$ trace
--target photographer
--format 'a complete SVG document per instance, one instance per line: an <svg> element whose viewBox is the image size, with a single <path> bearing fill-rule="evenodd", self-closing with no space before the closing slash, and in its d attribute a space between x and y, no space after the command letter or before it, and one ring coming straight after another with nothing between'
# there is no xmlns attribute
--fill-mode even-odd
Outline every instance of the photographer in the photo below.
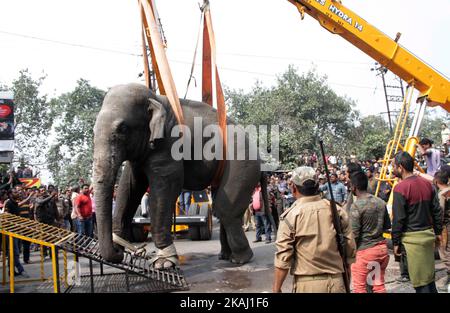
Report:
<svg viewBox="0 0 450 313"><path fill-rule="evenodd" d="M57 222L59 219L59 214L56 202L58 195L57 191L53 190L50 194L45 187L39 187L39 193L36 198L34 204L35 208L35 212L37 220L42 223L53 226L57 226Z"/></svg>

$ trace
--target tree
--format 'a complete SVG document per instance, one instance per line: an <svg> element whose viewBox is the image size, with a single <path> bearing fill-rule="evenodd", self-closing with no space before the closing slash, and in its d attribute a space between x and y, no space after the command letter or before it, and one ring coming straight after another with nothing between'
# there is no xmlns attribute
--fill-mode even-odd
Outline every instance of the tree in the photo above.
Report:
<svg viewBox="0 0 450 313"><path fill-rule="evenodd" d="M374 115L370 115L360 119L360 125L355 128L353 137L351 136L353 143L355 153L359 159L363 160L381 158L384 156L387 143L388 143L391 138L387 122L380 116Z"/></svg>
<svg viewBox="0 0 450 313"><path fill-rule="evenodd" d="M420 138L428 138L434 141L434 145L438 147L443 145L442 144L441 131L442 124L446 124L447 120L443 117L438 116L438 117L431 118L433 117L424 116L421 127L419 132Z"/></svg>
<svg viewBox="0 0 450 313"><path fill-rule="evenodd" d="M15 120L15 157L24 163L39 168L43 168L45 159L43 157L46 153L48 146L47 140L53 121L53 112L50 106L48 106L46 95L42 95L40 90L46 76L42 76L36 79L33 78L27 69L19 71L19 77L12 82L12 86L8 89L12 90L14 94L14 102L15 106L14 110Z"/></svg>
<svg viewBox="0 0 450 313"><path fill-rule="evenodd" d="M55 99L52 99L51 104L55 112L58 117L55 123L54 131L56 135L55 143L51 145L47 158L48 166L57 185L65 185L82 178L88 181L91 175L93 160L93 130L97 114L100 110L105 93L106 92L90 85L87 80L80 79L72 92L66 93Z"/></svg>
<svg viewBox="0 0 450 313"><path fill-rule="evenodd" d="M284 167L292 167L297 161L298 156L305 151L318 151L318 140L323 138L328 154L343 155L347 154L349 146L345 142L354 127L354 123L358 116L357 112L353 110L354 102L348 98L338 96L327 84L326 77L320 77L314 70L300 76L293 66L289 66L286 72L279 76L274 87L263 87L258 81L249 93L245 93L241 90L233 90L225 89L230 115L237 122L244 125L278 125L280 130L280 160Z"/></svg>

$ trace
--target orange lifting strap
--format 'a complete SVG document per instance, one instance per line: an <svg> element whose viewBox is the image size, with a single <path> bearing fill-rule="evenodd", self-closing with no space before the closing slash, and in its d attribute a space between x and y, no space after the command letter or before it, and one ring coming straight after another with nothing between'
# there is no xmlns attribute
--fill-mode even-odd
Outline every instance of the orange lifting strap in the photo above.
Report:
<svg viewBox="0 0 450 313"><path fill-rule="evenodd" d="M158 85L161 95L166 95L178 122L180 125L184 124L183 114L173 78L170 69L165 52L164 47L159 31L155 16L155 7L152 0L137 0L141 9L141 16L143 28L142 30L144 69L147 87L150 87L149 64L147 56L146 45L145 39L146 39L151 53L151 59L153 68L156 74Z"/></svg>
<svg viewBox="0 0 450 313"><path fill-rule="evenodd" d="M218 72L216 61L216 46L209 4L209 0L205 0L203 8L204 12L203 43L202 70L202 101L212 106L213 106L213 75L215 75L215 92L216 98L218 123L222 132L223 146L223 158L219 162L218 168L213 178L211 185L213 188L217 188L220 184L221 178L223 174L225 165L227 146L227 137L226 110L223 92Z"/></svg>
<svg viewBox="0 0 450 313"><path fill-rule="evenodd" d="M178 96L160 35L155 16L156 9L152 0L138 0L141 9L143 50L144 64L144 69L147 87L150 87L149 63L147 58L146 41L150 49L152 66L155 73L159 88L161 94L167 96L179 124L184 124L183 114ZM216 49L215 40L208 0L205 0L202 9L204 13L202 79L202 101L207 103L213 107L213 95L216 95L218 123L222 132L223 148L223 157L213 178L211 185L214 189L218 187L223 174L226 156L227 139L226 110L223 92L216 63ZM215 79L215 88L213 88L213 74Z"/></svg>

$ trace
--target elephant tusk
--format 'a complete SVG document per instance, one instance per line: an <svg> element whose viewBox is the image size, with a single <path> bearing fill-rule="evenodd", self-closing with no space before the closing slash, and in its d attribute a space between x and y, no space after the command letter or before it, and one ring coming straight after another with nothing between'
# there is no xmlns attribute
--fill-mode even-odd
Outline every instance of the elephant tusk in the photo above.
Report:
<svg viewBox="0 0 450 313"><path fill-rule="evenodd" d="M145 251L144 247L147 245L145 243L138 246L136 246L132 244L124 239L113 233L113 242L125 248L126 248L134 253L139 253L143 250Z"/></svg>

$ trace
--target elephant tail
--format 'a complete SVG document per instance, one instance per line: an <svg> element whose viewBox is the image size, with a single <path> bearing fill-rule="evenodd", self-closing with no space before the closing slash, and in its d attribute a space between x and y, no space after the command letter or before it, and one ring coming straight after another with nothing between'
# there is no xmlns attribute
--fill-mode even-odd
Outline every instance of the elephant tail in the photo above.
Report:
<svg viewBox="0 0 450 313"><path fill-rule="evenodd" d="M266 174L263 172L261 172L260 182L261 186L261 190L264 204L265 212L267 215L269 211L269 205L267 189L267 181Z"/></svg>

